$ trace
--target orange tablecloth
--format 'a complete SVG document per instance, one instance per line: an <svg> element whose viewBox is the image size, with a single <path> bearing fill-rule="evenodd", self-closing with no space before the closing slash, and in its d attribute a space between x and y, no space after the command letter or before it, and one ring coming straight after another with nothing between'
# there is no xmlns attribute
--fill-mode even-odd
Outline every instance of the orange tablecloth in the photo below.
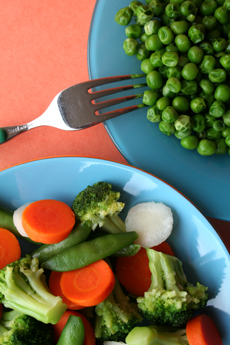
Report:
<svg viewBox="0 0 230 345"><path fill-rule="evenodd" d="M55 95L63 89L79 82L88 80L87 57L87 43L91 19L96 0L81 1L77 0L57 0L53 2L49 0L9 0L5 1L0 0L1 8L0 33L0 50L1 54L0 75L0 102L1 106L0 117L0 126L18 125L29 122L44 112ZM82 131L67 132L49 127L41 127L27 132L0 146L0 170L25 161L50 156L76 155L102 158L124 163L126 162L109 137L103 125L99 125ZM230 223L211 219L213 224L230 249Z"/></svg>

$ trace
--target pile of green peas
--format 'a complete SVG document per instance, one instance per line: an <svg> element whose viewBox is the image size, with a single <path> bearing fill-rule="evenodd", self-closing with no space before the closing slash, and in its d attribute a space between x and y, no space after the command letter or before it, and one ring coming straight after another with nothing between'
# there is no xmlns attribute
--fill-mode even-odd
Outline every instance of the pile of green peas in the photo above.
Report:
<svg viewBox="0 0 230 345"><path fill-rule="evenodd" d="M125 27L126 38L123 44L124 51L127 55L136 57L141 64L140 68L145 75L148 88L143 94L143 104L148 105L147 116L148 120L159 125L159 130L167 136L173 135L180 140L182 147L191 150L196 149L199 154L203 156L230 154L230 19L230 0L146 0L145 4L139 1L133 1L126 7L120 9L115 16L115 21Z"/></svg>

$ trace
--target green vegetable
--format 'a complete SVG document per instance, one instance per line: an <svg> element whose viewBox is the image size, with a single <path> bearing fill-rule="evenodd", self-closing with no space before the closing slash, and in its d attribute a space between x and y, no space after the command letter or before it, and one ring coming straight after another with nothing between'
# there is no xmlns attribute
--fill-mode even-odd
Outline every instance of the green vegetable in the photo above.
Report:
<svg viewBox="0 0 230 345"><path fill-rule="evenodd" d="M125 7L121 9L116 13L115 18L116 23L118 23L120 25L125 26L129 24L132 18L133 13L132 9L128 7Z"/></svg>
<svg viewBox="0 0 230 345"><path fill-rule="evenodd" d="M225 112L225 106L223 102L219 101L214 101L211 106L209 110L209 114L215 117L216 118L218 118L224 116Z"/></svg>
<svg viewBox="0 0 230 345"><path fill-rule="evenodd" d="M177 65L179 60L179 56L177 52L169 51L167 51L163 54L162 59L163 64L167 66L168 67L173 67Z"/></svg>
<svg viewBox="0 0 230 345"><path fill-rule="evenodd" d="M153 324L162 325L168 325L178 327L183 327L186 323L193 315L194 312L202 308L206 305L208 297L206 291L208 288L198 283L196 286L188 282L180 260L175 257L150 249L146 249L149 260L149 266L151 273L151 285L148 291L144 293L144 297L138 297L137 301L139 309L145 318Z"/></svg>
<svg viewBox="0 0 230 345"><path fill-rule="evenodd" d="M199 143L197 147L197 151L200 155L205 156L209 156L215 154L217 149L217 146L215 142L211 140L207 139L202 139Z"/></svg>
<svg viewBox="0 0 230 345"><path fill-rule="evenodd" d="M90 234L91 230L91 229L87 222L83 222L85 223L77 223L73 229L68 237L62 241L54 244L48 244L42 245L38 248L36 249L32 252L29 254L33 257L32 258L36 257L39 261L39 264L41 264L45 261L49 259L63 250L67 249L82 242L86 240Z"/></svg>
<svg viewBox="0 0 230 345"><path fill-rule="evenodd" d="M125 29L126 36L129 38L135 38L135 39L140 37L142 33L142 27L140 25L136 24L132 24L132 25L127 26Z"/></svg>
<svg viewBox="0 0 230 345"><path fill-rule="evenodd" d="M194 135L191 135L186 137L181 140L181 145L185 148L191 150L193 150L197 148L199 142L198 138Z"/></svg>
<svg viewBox="0 0 230 345"><path fill-rule="evenodd" d="M143 5L143 3L139 1L134 1L136 0L132 1L131 1L129 5L130 8L133 12L133 16L136 16L136 11L137 7L140 7L138 6Z"/></svg>
<svg viewBox="0 0 230 345"><path fill-rule="evenodd" d="M96 230L97 226L102 227L106 231L110 233L122 232L126 231L124 222L121 219L118 214L121 212L125 204L117 201L120 197L120 193L112 190L112 185L108 183L104 182L98 182L90 186L88 186L77 195L74 200L72 204L72 208L75 214L76 219L80 220L82 222L89 222L92 230Z"/></svg>
<svg viewBox="0 0 230 345"><path fill-rule="evenodd" d="M39 262L37 258L32 258L28 255L16 261L0 270L0 290L1 298L0 300L6 308L14 309L19 312L33 317L42 322L54 324L58 322L66 309L66 304L63 303L61 297L52 295L45 284L45 278L43 269L39 267Z"/></svg>
<svg viewBox="0 0 230 345"><path fill-rule="evenodd" d="M170 28L167 26L163 26L159 29L158 34L159 38L162 43L166 45L171 44L174 40L174 35Z"/></svg>
<svg viewBox="0 0 230 345"><path fill-rule="evenodd" d="M188 343L185 329L173 330L171 328L160 326L151 325L151 326L137 326L133 328L126 338L125 341L127 345L141 345L139 344L146 345L188 345Z"/></svg>
<svg viewBox="0 0 230 345"><path fill-rule="evenodd" d="M151 107L147 110L147 119L152 122L155 123L157 123L161 121L161 110L159 110L159 108L155 105Z"/></svg>
<svg viewBox="0 0 230 345"><path fill-rule="evenodd" d="M162 77L159 71L154 70L150 72L149 72L146 77L146 82L149 88L153 90L157 90L161 88L163 86L163 82Z"/></svg>
<svg viewBox="0 0 230 345"><path fill-rule="evenodd" d="M201 63L202 59L203 59L204 53L203 49L198 46L192 46L188 51L188 57L190 62L193 63L197 64Z"/></svg>
<svg viewBox="0 0 230 345"><path fill-rule="evenodd" d="M169 106L170 106L171 103L170 98L166 97L160 97L162 98L158 99L156 105L159 110L162 111Z"/></svg>
<svg viewBox="0 0 230 345"><path fill-rule="evenodd" d="M175 129L172 123L169 123L164 121L160 121L159 126L159 130L164 134L168 136L172 135L174 133Z"/></svg>
<svg viewBox="0 0 230 345"><path fill-rule="evenodd" d="M182 34L183 34L187 33L188 29L189 29L190 25L187 21L183 20L181 21L177 21L173 22L170 26L170 28L175 35Z"/></svg>
<svg viewBox="0 0 230 345"><path fill-rule="evenodd" d="M194 63L188 63L183 67L182 72L182 77L186 80L192 80L196 79L196 78L198 74L199 70L196 64Z"/></svg>
<svg viewBox="0 0 230 345"><path fill-rule="evenodd" d="M136 10L137 23L141 25L143 25L149 21L150 20L151 20L154 14L153 9L148 5L141 5L137 7Z"/></svg>
<svg viewBox="0 0 230 345"><path fill-rule="evenodd" d="M77 316L73 315L70 315L64 327L58 340L57 345L82 345L84 341L85 335L85 331L83 323L81 318Z"/></svg>
<svg viewBox="0 0 230 345"><path fill-rule="evenodd" d="M193 122L191 117L187 115L180 115L176 121L175 121L174 125L176 130L178 131L182 131L182 132L192 129L193 126Z"/></svg>
<svg viewBox="0 0 230 345"><path fill-rule="evenodd" d="M143 104L145 104L151 106L155 105L159 96L157 92L153 90L145 90L143 96Z"/></svg>
<svg viewBox="0 0 230 345"><path fill-rule="evenodd" d="M17 237L22 238L22 237L16 228L13 222L13 211L7 209L2 207L0 207L0 227L4 228L10 231Z"/></svg>
<svg viewBox="0 0 230 345"><path fill-rule="evenodd" d="M218 138L220 139L216 139L215 141L217 148L215 153L218 155L221 155L227 153L229 148L227 144L226 143L224 138Z"/></svg>
<svg viewBox="0 0 230 345"><path fill-rule="evenodd" d="M158 19L154 19L152 20L151 20L144 25L144 30L147 35L150 36L150 35L158 33L159 30L161 26L162 25L160 20Z"/></svg>
<svg viewBox="0 0 230 345"><path fill-rule="evenodd" d="M145 42L145 44L146 48L150 51L155 51L159 50L163 48L163 44L160 39L158 35L159 34L153 34L147 38Z"/></svg>
<svg viewBox="0 0 230 345"><path fill-rule="evenodd" d="M167 80L166 84L170 90L171 91L174 93L178 93L181 89L181 82L178 78L172 77Z"/></svg>
<svg viewBox="0 0 230 345"><path fill-rule="evenodd" d="M138 41L136 39L132 38L129 38L125 39L125 40L123 44L123 48L126 54L130 56L132 56L136 54L138 50L139 46Z"/></svg>
<svg viewBox="0 0 230 345"><path fill-rule="evenodd" d="M191 43L188 37L184 34L178 34L175 38L175 43L177 47L180 52L184 53L188 52L189 48L190 50L191 44Z"/></svg>
<svg viewBox="0 0 230 345"><path fill-rule="evenodd" d="M178 96L174 98L172 102L172 105L175 110L180 113L187 113L185 112L189 111L190 106L190 102L189 101L186 97L182 96Z"/></svg>
<svg viewBox="0 0 230 345"><path fill-rule="evenodd" d="M5 311L4 309L0 322L0 344L15 345L34 345L32 344L41 345L45 344L48 345L53 345L55 344L52 325L41 322L30 316L21 313L15 310Z"/></svg>
<svg viewBox="0 0 230 345"><path fill-rule="evenodd" d="M206 104L203 98L201 97L197 97L193 99L192 99L190 103L190 106L193 112L196 113L200 113L206 108Z"/></svg>
<svg viewBox="0 0 230 345"><path fill-rule="evenodd" d="M194 114L192 118L193 120L193 130L196 132L200 133L204 131L206 127L205 118L203 115L199 114L195 114L195 116Z"/></svg>
<svg viewBox="0 0 230 345"><path fill-rule="evenodd" d="M138 236L136 232L123 232L125 233L108 234L104 236L100 236L67 249L54 256L47 261L43 262L41 266L45 269L47 269L61 272L74 270L83 267L99 260L104 259L112 255L131 244L136 240Z"/></svg>
<svg viewBox="0 0 230 345"><path fill-rule="evenodd" d="M176 110L171 106L169 106L165 108L162 113L162 120L167 123L174 123L178 118L178 114Z"/></svg>
<svg viewBox="0 0 230 345"><path fill-rule="evenodd" d="M124 294L124 293L116 276L116 280L114 289L112 292L104 301L96 306L95 311L96 315L95 322L95 334L96 338L102 341L118 341L125 338L135 325L143 319L138 311L136 303L131 302L128 296Z"/></svg>

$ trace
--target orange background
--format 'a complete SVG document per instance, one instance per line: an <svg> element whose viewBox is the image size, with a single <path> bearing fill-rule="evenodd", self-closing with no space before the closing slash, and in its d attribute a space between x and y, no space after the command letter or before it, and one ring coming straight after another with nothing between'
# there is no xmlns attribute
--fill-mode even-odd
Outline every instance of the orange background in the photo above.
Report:
<svg viewBox="0 0 230 345"><path fill-rule="evenodd" d="M72 85L89 79L87 65L87 47L90 24L96 0L81 1L77 0L56 0L52 2L48 0L0 0L1 7L0 22L0 50L1 54L0 73L0 126L20 125L29 122L44 112L56 94L62 90ZM76 155L103 158L123 163L127 163L109 137L102 124L85 130L68 132L49 127L41 127L22 134L0 146L0 170L4 169L16 164L30 160L50 156ZM230 223L211 219L211 221L230 249Z"/></svg>

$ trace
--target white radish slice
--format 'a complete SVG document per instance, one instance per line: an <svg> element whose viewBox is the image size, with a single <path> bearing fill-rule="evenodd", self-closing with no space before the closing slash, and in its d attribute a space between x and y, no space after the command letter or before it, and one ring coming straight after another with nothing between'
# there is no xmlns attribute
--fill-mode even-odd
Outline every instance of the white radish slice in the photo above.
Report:
<svg viewBox="0 0 230 345"><path fill-rule="evenodd" d="M13 216L13 222L16 228L20 234L21 236L25 237L29 237L25 231L22 225L22 214L26 207L32 203L30 202L21 206L17 209L14 211Z"/></svg>
<svg viewBox="0 0 230 345"><path fill-rule="evenodd" d="M158 245L167 239L171 233L173 228L173 215L171 209L167 206L161 202L157 203L150 201L152 202L140 203L136 205L130 209L125 220L126 231L136 231L139 237L135 242L145 248L149 248Z"/></svg>

